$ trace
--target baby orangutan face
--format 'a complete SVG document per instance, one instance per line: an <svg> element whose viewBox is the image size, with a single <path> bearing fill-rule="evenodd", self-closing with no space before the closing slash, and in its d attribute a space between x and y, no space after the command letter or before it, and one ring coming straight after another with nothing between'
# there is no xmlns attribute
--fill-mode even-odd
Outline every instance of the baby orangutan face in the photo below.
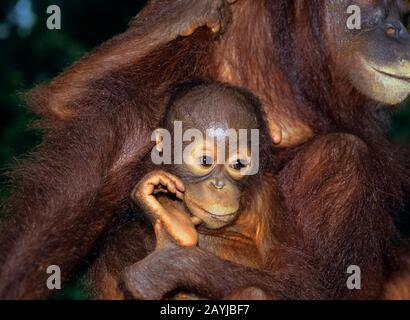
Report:
<svg viewBox="0 0 410 320"><path fill-rule="evenodd" d="M187 158L187 163L177 170L184 175L182 175L185 186L185 190L184 201L191 214L201 220L204 225L210 229L215 229L223 227L231 223L236 217L239 212L241 192L243 184L246 179L246 171L250 166L251 160L247 149L241 153L240 150L231 154L218 150L217 146L211 142L204 145L200 143L193 145L192 151Z"/></svg>
<svg viewBox="0 0 410 320"><path fill-rule="evenodd" d="M196 245L198 237L195 226L199 224L209 229L218 229L231 224L240 213L240 204L241 194L248 175L255 174L254 170L259 167L259 144L254 149L253 133L256 128L259 143L259 131L256 102L240 90L233 88L206 84L191 89L175 100L169 110L164 128L156 131L156 150L161 153L174 149L170 148L161 134L161 130L168 132L174 137L173 145L177 145L175 123L180 122L184 138L181 144L184 148L182 163L162 164L161 169L150 172L137 184L132 194L133 200L138 203L145 213L155 221L159 220L166 230L178 244L185 246ZM190 139L185 139L185 133L194 131L198 134ZM163 197L164 192L176 195L172 201L170 197Z"/></svg>
<svg viewBox="0 0 410 320"><path fill-rule="evenodd" d="M251 169L251 160L248 149L240 148L234 152L228 153L228 146L224 152L211 138L211 141L193 143L184 164L170 166L168 171L158 170L149 173L136 185L131 197L144 209L145 213L155 221L160 221L167 231L177 243L183 246L191 246L196 245L198 236L194 225L200 225L209 229L218 229L231 224L240 213L240 204L241 192L247 177L246 173ZM160 196L166 194L173 194L177 200L171 200Z"/></svg>

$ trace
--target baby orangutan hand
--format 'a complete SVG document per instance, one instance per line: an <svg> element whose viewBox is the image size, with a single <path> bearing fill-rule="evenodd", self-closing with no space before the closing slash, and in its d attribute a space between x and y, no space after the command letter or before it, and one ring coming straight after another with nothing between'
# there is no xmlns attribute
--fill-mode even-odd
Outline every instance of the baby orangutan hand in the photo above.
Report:
<svg viewBox="0 0 410 320"><path fill-rule="evenodd" d="M184 195L185 187L182 181L175 176L167 172L158 170L148 173L135 187L131 195L132 199L139 204L146 213L148 213L154 222L159 221L168 233L179 246L189 247L197 245L198 239L198 235L194 224L196 219L190 217L185 213L172 207L166 208L159 202L155 195L159 192L170 192L176 195L177 199L184 200Z"/></svg>

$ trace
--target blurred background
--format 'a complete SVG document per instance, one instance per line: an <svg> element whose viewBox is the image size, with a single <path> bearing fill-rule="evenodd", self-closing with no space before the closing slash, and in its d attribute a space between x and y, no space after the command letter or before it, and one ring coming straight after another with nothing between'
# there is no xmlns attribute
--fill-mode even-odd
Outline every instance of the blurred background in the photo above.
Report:
<svg viewBox="0 0 410 320"><path fill-rule="evenodd" d="M21 93L37 84L52 78L94 47L115 35L124 31L131 18L137 14L146 1L142 0L67 0L63 1L53 0L0 0L0 169L1 173L10 168L16 158L18 159L31 150L40 140L40 133L28 127L34 119L33 115L26 111L20 97ZM56 295L56 299L82 299L87 298L87 293L84 289L81 273L74 276L70 283ZM58 5L61 9L61 30L49 30L46 26L47 19L50 15L46 13L47 7L51 5ZM0 204L7 195L8 191L5 184L5 178L0 175Z"/></svg>
<svg viewBox="0 0 410 320"><path fill-rule="evenodd" d="M35 118L24 109L19 94L39 83L49 80L94 47L115 35L125 30L129 21L145 4L146 0L64 0L1 0L0 5L0 169L2 173L12 166L13 161L31 150L40 140L39 132L28 127ZM406 107L394 116L391 133L394 138L405 143L410 142L410 108ZM56 299L86 299L87 295L81 273L74 276L68 285L56 295ZM58 5L61 9L61 30L50 30L45 26L49 15L45 12L49 5ZM7 189L5 185L5 178L0 176L0 202L7 196Z"/></svg>

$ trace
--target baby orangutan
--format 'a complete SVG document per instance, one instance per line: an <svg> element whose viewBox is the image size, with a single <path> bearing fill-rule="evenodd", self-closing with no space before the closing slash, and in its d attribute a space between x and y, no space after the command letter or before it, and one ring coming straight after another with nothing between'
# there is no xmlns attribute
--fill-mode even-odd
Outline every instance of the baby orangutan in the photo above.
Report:
<svg viewBox="0 0 410 320"><path fill-rule="evenodd" d="M221 229L231 224L239 215L241 193L249 174L258 173L259 159L259 127L255 107L246 95L239 90L216 84L210 85L198 85L186 92L184 87L183 96L177 97L169 109L164 127L156 131L156 151L160 153L171 153L170 140L164 141L163 132L174 134L174 147L177 143L176 126L180 122L182 131L190 134L194 141L189 140L189 146L184 145L185 151L182 163L175 164L176 156L174 156L174 164L167 167L167 171L157 170L148 173L135 187L132 197L152 220L159 222L179 245L187 247L197 245L198 235L194 225L211 230ZM251 140L251 129L256 135L256 141ZM244 130L245 136L239 138L239 130ZM168 197L171 193L175 197ZM169 147L164 147L167 142ZM183 135L180 139L182 144Z"/></svg>
<svg viewBox="0 0 410 320"><path fill-rule="evenodd" d="M184 148L182 163L175 164L178 157L174 154L173 164L161 164L161 170L155 169L147 173L132 191L132 199L152 221L157 239L157 245L154 253L174 246L189 247L195 246L208 251L223 259L248 267L260 269L263 263L262 258L263 242L270 238L266 229L272 219L272 212L281 211L273 176L265 170L269 166L273 170L272 160L274 151L263 121L263 115L258 100L251 94L241 89L216 83L191 83L180 87L171 101L162 129L158 129L155 134L156 144L150 159L155 154L162 155L162 160L167 159L167 153L171 152L170 137L174 136L173 145L175 151L178 144L177 137L184 138L180 145ZM139 290L135 290L135 276L139 273L138 268L148 269L144 264L148 257L127 269L123 278L125 287L134 298L141 298ZM266 297L265 293L257 288L252 288L247 297ZM143 285L139 279L137 285Z"/></svg>

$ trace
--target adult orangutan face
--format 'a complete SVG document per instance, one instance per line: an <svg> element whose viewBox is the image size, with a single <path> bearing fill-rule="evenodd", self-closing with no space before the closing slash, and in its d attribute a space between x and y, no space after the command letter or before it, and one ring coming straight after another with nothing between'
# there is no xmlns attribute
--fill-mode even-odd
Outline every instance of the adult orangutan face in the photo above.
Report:
<svg viewBox="0 0 410 320"><path fill-rule="evenodd" d="M341 70L345 70L346 75L355 87L365 95L379 102L392 105L398 104L406 99L410 93L410 0L335 0L326 2L326 10L330 39L335 45L336 50L334 54L337 65ZM352 30L347 27L347 20L351 14L347 13L347 8L352 5L360 6L361 18L361 30Z"/></svg>

